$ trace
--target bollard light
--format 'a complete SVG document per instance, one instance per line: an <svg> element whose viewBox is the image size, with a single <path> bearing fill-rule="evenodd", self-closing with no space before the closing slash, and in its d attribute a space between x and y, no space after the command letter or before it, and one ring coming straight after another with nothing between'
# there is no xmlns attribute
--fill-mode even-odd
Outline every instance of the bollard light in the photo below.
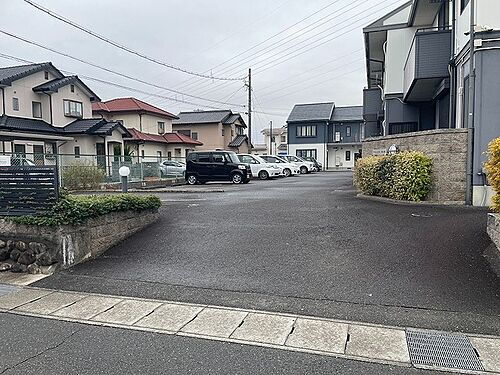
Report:
<svg viewBox="0 0 500 375"><path fill-rule="evenodd" d="M123 167L120 167L118 172L121 177L122 191L123 193L127 193L128 191L128 177L130 174L130 168L126 166L121 166Z"/></svg>

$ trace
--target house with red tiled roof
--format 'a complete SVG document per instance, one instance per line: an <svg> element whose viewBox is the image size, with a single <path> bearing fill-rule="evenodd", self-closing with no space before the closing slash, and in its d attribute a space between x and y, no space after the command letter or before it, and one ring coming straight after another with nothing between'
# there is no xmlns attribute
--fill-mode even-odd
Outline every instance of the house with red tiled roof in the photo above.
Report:
<svg viewBox="0 0 500 375"><path fill-rule="evenodd" d="M126 140L126 144L132 152L134 156L138 156L144 159L185 158L188 153L204 143L185 135L172 132L172 120L177 119L177 116L167 111L135 98L117 98L103 102L96 102L92 104L93 115L98 116L106 120L121 123L128 129L132 136Z"/></svg>

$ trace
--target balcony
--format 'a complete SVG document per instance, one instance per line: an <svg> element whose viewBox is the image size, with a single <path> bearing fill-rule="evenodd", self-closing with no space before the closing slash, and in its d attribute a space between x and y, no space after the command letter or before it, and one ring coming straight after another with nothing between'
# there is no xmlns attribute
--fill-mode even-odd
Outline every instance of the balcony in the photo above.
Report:
<svg viewBox="0 0 500 375"><path fill-rule="evenodd" d="M447 29L440 30L434 29L421 29L416 32L408 55L404 69L404 93L403 100L407 102L418 102L429 101L435 98L436 94L444 79L449 78L448 66L451 52L451 31Z"/></svg>

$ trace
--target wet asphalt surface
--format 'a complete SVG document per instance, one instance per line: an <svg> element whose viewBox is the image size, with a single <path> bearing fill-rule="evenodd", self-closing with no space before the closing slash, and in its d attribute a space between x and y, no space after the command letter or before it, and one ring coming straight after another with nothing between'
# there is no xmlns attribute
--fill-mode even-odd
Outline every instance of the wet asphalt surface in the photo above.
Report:
<svg viewBox="0 0 500 375"><path fill-rule="evenodd" d="M487 210L461 207L397 205L356 198L350 173L323 173L270 181L256 181L246 185L212 185L226 189L226 193L159 193L164 202L158 222L111 249L102 256L34 284L41 287L213 304L294 313L384 324L500 335L500 281L489 268L481 253L491 244L485 230Z"/></svg>

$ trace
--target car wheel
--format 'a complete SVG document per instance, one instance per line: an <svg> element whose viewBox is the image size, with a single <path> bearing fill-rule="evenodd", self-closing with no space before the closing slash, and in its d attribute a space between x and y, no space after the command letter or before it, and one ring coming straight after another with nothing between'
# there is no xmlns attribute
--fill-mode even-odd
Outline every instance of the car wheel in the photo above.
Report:
<svg viewBox="0 0 500 375"><path fill-rule="evenodd" d="M241 174L239 173L234 173L231 178L231 181L235 184L239 184L243 182L243 178Z"/></svg>
<svg viewBox="0 0 500 375"><path fill-rule="evenodd" d="M194 175L189 175L187 178L187 183L190 185L196 185L198 182L198 180L196 176Z"/></svg>
<svg viewBox="0 0 500 375"><path fill-rule="evenodd" d="M262 171L259 172L258 176L260 180L267 180L269 177L269 175L267 171L262 170Z"/></svg>
<svg viewBox="0 0 500 375"><path fill-rule="evenodd" d="M284 174L285 177L289 177L292 173L290 169L287 168L283 170Z"/></svg>
<svg viewBox="0 0 500 375"><path fill-rule="evenodd" d="M307 167L303 166L300 167L300 172L301 174L305 174L309 172L308 171Z"/></svg>

